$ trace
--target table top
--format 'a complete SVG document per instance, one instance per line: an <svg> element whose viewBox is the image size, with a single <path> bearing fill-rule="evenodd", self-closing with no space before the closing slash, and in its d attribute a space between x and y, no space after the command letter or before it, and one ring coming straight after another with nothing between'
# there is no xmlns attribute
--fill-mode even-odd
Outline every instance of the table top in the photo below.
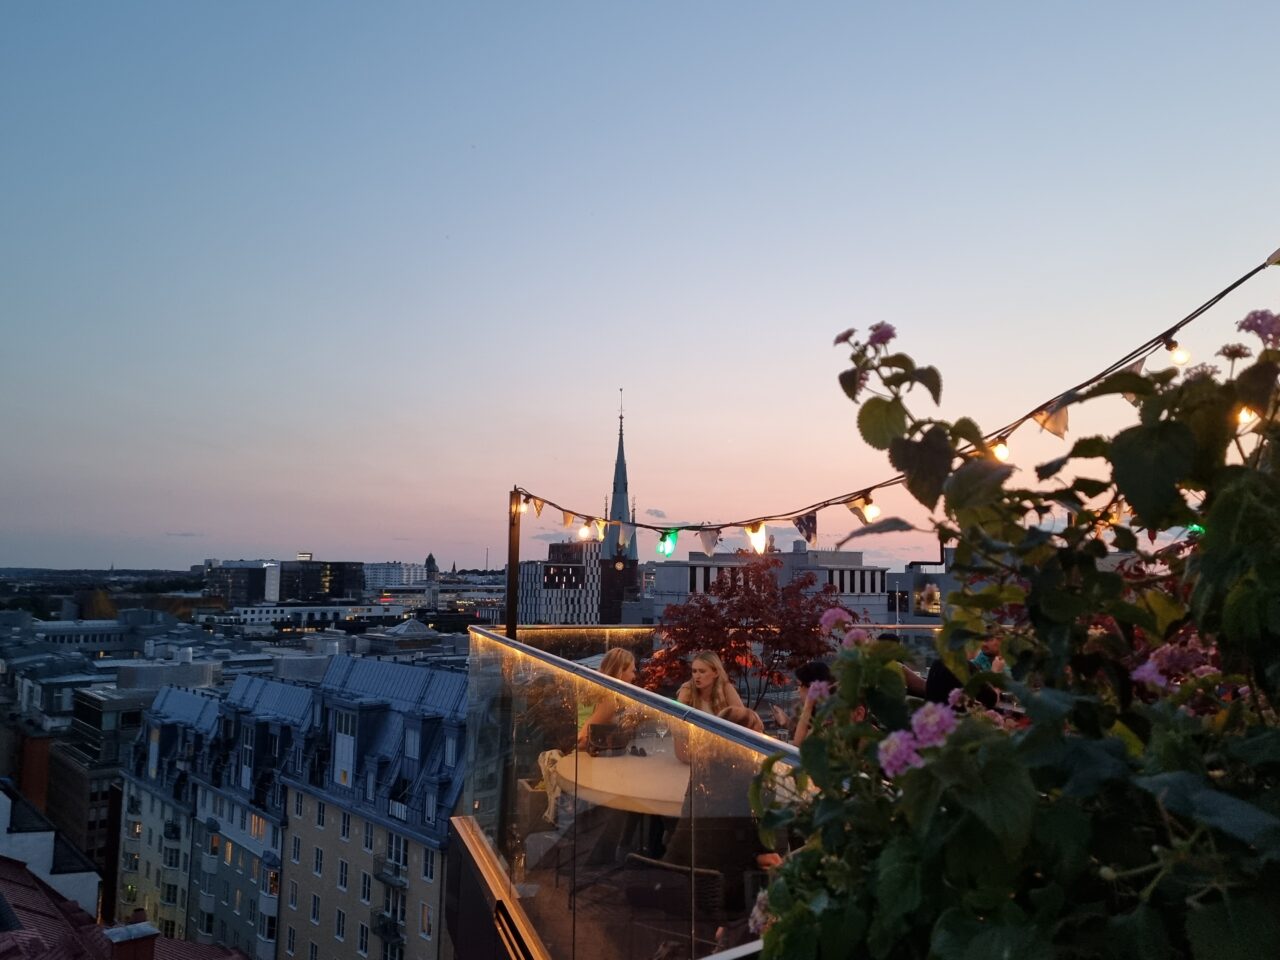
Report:
<svg viewBox="0 0 1280 960"><path fill-rule="evenodd" d="M634 812L670 817L680 817L690 777L690 767L675 756L672 739L646 739L635 742L648 754L642 757L627 753L616 756L591 756L584 752L575 751L561 758L556 765L555 774L565 792L591 803Z"/></svg>

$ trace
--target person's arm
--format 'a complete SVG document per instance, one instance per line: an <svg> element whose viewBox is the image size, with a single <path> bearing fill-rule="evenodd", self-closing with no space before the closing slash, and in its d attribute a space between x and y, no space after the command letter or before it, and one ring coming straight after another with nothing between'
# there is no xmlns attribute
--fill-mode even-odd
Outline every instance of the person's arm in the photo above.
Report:
<svg viewBox="0 0 1280 960"><path fill-rule="evenodd" d="M592 713L579 732L577 740L579 747L586 747L588 743L590 727L594 724L612 723L615 708L610 703L610 697L605 697L597 704Z"/></svg>
<svg viewBox="0 0 1280 960"><path fill-rule="evenodd" d="M811 726L814 707L814 701L806 697L800 714L792 740L793 745L799 746L807 736Z"/></svg>

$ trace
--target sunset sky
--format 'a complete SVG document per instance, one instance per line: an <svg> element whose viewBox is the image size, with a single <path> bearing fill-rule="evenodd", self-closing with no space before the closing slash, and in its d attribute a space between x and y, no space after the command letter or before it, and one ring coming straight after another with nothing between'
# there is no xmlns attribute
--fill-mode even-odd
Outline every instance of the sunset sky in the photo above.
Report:
<svg viewBox="0 0 1280 960"><path fill-rule="evenodd" d="M720 523L799 508L891 476L886 457L863 444L836 378L848 356L831 341L844 327L893 322L902 349L943 371L943 412L995 427L1110 363L1267 257L1280 243L1280 130L1275 103L1280 6L1252 4L302 3L41 3L0 6L0 450L0 566L183 567L207 557L421 560L430 550L445 568L503 564L507 492L515 483L585 512L602 513L612 477L620 387L625 388L627 458L641 520ZM1206 361L1250 308L1280 309L1280 268L1272 268L1197 323L1183 340ZM892 565L937 553L922 535L865 539L869 558ZM1072 414L1072 437L1121 426L1134 412L1120 398ZM1014 460L1026 467L1066 452L1065 443L1028 426L1013 438ZM542 557L560 519L526 523L525 558ZM818 518L824 546L850 531L850 514L837 508ZM923 519L897 490L879 499L886 511ZM771 531L788 549L795 531L783 523Z"/></svg>

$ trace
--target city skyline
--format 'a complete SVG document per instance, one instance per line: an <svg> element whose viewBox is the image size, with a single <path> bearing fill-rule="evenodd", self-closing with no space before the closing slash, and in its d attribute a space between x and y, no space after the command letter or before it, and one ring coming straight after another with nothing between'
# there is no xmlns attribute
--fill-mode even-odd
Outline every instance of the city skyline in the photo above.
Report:
<svg viewBox="0 0 1280 960"><path fill-rule="evenodd" d="M1104 367L1267 257L1280 243L1280 200L1268 188L1280 134L1265 118L1278 11L1251 6L1034 9L1011 3L860 11L829 3L789 12L761 4L473 8L222 5L195 10L141 2L104 8L10 7L0 13L0 173L8 184L0 219L0 276L7 336L0 372L6 471L0 566L181 568L211 557L437 558L445 569L505 561L507 495L515 484L594 516L604 511L616 445L617 388L625 387L629 481L642 522L717 523L792 510L892 477L887 458L863 444L837 378L848 354L830 341L845 327L893 322L901 349L942 370L944 416L970 415L991 429ZM1196 323L1183 341L1206 361L1251 308L1280 309L1280 273L1268 271ZM925 534L855 540L849 547L894 566L937 554ZM1116 397L1073 413L1069 441L1132 421L1132 407ZM1066 452L1067 443L1026 426L1014 437L1014 461L1026 468ZM525 517L522 559L543 557L560 519ZM819 515L819 545L830 546L856 523L839 508ZM923 519L900 489L876 498L886 513ZM800 534L783 522L769 528L783 549ZM655 559L653 535L641 535L640 560Z"/></svg>

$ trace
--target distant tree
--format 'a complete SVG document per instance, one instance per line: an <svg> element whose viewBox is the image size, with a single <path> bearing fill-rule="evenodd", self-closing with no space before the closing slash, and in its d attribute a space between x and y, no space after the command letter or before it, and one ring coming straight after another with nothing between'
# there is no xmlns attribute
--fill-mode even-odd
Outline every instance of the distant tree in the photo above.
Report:
<svg viewBox="0 0 1280 960"><path fill-rule="evenodd" d="M827 656L832 650L830 638L822 635L819 624L824 611L839 604L835 588L829 584L816 591L816 576L810 572L782 585L777 581L782 562L768 554L750 559L745 565L725 570L705 593L694 594L684 603L666 607L661 624L663 642L645 668L642 682L651 689L670 689L689 679L689 658L702 649L716 652L746 703L756 708L771 687L787 683L792 672L804 663Z"/></svg>

